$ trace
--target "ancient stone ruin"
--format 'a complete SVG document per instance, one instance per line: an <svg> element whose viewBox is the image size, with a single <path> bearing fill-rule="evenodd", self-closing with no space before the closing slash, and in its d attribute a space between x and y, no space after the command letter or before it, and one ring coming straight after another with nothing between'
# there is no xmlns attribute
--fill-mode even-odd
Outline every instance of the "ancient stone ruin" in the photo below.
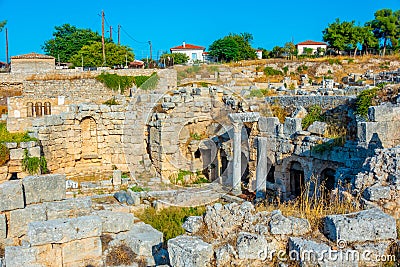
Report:
<svg viewBox="0 0 400 267"><path fill-rule="evenodd" d="M378 256L399 256L399 235L400 205L400 140L400 106L397 95L378 105L369 107L367 120L356 114L354 108L357 92L368 88L334 90L330 87L312 94L289 90L259 99L248 96L249 88L235 83L240 79L257 77L257 71L243 70L238 74L223 70L209 79L219 79L225 83L211 85L186 82L185 86L178 86L177 72L173 70L123 69L108 72L128 76L157 75L157 87L147 90L133 86L124 92L112 90L96 79L96 72L86 74L71 72L28 74L15 73L2 76L8 87L15 87L19 94L8 98L7 128L9 132L28 131L35 141L4 143L9 151L9 159L0 169L0 253L0 266L220 266L293 266L375 266ZM203 216L189 216L183 224L186 234L164 241L163 233L134 217L135 212L151 206L159 210L171 206L186 207L207 206ZM352 213L325 214L318 225L301 214L289 214L275 207L309 197L314 200L331 198L354 209ZM30 173L24 164L25 157L46 158L48 174ZM319 106L324 113L324 120L315 120L305 127L305 122L313 106ZM122 254L128 256L130 265L119 262ZM388 85L385 90L397 92L398 86ZM339 260L329 257L329 252L342 255ZM366 250L370 258L360 257ZM360 258L343 257L349 254ZM276 113L279 106L282 116Z"/></svg>

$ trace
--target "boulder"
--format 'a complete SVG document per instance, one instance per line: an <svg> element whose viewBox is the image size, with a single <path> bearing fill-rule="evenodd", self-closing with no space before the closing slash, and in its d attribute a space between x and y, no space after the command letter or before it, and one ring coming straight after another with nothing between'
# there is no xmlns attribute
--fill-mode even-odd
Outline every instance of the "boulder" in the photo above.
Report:
<svg viewBox="0 0 400 267"><path fill-rule="evenodd" d="M276 251L277 247L277 243L273 241L267 242L266 238L262 235L259 235L246 232L240 232L237 239L237 245L236 243L238 254L239 259L263 260L263 261L270 257L269 252L272 251Z"/></svg>
<svg viewBox="0 0 400 267"><path fill-rule="evenodd" d="M396 220L392 217L384 213L381 209L376 208L353 213L341 215L330 215L325 217L324 222L324 233L329 239L336 242L341 240L347 242L355 242L376 241L392 239L397 239L396 224Z"/></svg>
<svg viewBox="0 0 400 267"><path fill-rule="evenodd" d="M133 198L125 191L121 190L121 191L115 193L114 196L120 203L125 203L129 205L133 205L135 202Z"/></svg>
<svg viewBox="0 0 400 267"><path fill-rule="evenodd" d="M23 179L23 184L26 204L30 204L34 203L56 201L65 199L66 195L66 184L65 175L57 174L51 174L53 175L29 176Z"/></svg>
<svg viewBox="0 0 400 267"><path fill-rule="evenodd" d="M314 121L307 129L307 131L311 133L311 134L315 134L321 136L322 136L326 133L327 129L327 123L318 121Z"/></svg>
<svg viewBox="0 0 400 267"><path fill-rule="evenodd" d="M213 258L213 250L212 245L205 242L200 239L202 238L183 235L172 239L168 240L168 250L170 261L171 266L199 267L204 266L209 266Z"/></svg>
<svg viewBox="0 0 400 267"><path fill-rule="evenodd" d="M84 216L83 217L68 219L59 219L41 222L33 222L29 223L28 228L28 233L27 235L29 240L32 245L41 245L51 243L66 243L70 241L88 238L93 237L100 237L102 230L102 222L99 216Z"/></svg>
<svg viewBox="0 0 400 267"><path fill-rule="evenodd" d="M302 123L301 125L302 119L298 118L292 118L286 117L283 127L283 133L286 135L290 136L295 133L302 130Z"/></svg>
<svg viewBox="0 0 400 267"><path fill-rule="evenodd" d="M308 111L302 106L298 106L292 114L291 117L296 118L301 118L301 119L305 118L305 117L308 113Z"/></svg>
<svg viewBox="0 0 400 267"><path fill-rule="evenodd" d="M24 208L24 199L22 185L20 181L15 180L17 181L7 181L1 184L0 185L0 212L3 211L7 211L11 210Z"/></svg>
<svg viewBox="0 0 400 267"><path fill-rule="evenodd" d="M277 210L272 212L271 219L269 223L270 229L271 234L276 235L293 235L298 236L303 235L311 231L311 227L307 219L292 217L286 217L282 215L281 211Z"/></svg>
<svg viewBox="0 0 400 267"><path fill-rule="evenodd" d="M232 262L233 259L237 259L238 257L237 252L236 252L234 247L229 244L226 244L222 246L215 249L215 251L216 263L218 267L221 266L230 266Z"/></svg>
<svg viewBox="0 0 400 267"><path fill-rule="evenodd" d="M204 224L203 221L203 217L201 216L189 216L185 221L182 226L187 232L191 233L195 233L199 231Z"/></svg>

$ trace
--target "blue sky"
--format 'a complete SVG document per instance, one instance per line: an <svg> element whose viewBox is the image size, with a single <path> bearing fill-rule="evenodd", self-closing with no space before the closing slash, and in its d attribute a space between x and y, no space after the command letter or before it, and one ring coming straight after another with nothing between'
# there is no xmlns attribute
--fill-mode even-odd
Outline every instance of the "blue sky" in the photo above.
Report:
<svg viewBox="0 0 400 267"><path fill-rule="evenodd" d="M106 28L108 32L110 24L114 28L113 37L116 41L117 33L117 25L121 24L121 43L132 47L138 59L144 58L149 55L149 46L147 42L151 40L153 47L153 58L174 46L179 45L183 42L208 47L213 41L231 33L250 32L255 37L252 44L254 48L263 47L269 49L276 45L282 46L293 39L295 43L310 39L317 41L322 41L322 30L337 18L344 20L353 20L361 24L372 19L375 11L383 8L400 9L400 0L376 0L296 1L288 0L284 1L250 0L243 1L233 0L206 0L200 1L156 0L128 0L124 1L116 0L71 0L67 1L49 0L42 1L22 0L0 0L0 21L6 19L9 36L9 52L10 56L33 52L43 53L41 47L45 41L51 39L54 27L67 23L80 28L88 28L101 33L101 19L99 15L103 9L106 16ZM0 34L0 61L5 61L5 34L4 30Z"/></svg>

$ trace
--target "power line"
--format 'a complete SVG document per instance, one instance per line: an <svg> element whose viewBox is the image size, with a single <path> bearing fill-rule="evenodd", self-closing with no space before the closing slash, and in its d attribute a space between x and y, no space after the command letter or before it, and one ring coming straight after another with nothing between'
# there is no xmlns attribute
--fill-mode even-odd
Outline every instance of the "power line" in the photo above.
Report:
<svg viewBox="0 0 400 267"><path fill-rule="evenodd" d="M144 42L139 41L133 38L129 33L125 31L123 27L121 26L122 31L126 34L129 38L138 43L144 44L148 44L148 41Z"/></svg>

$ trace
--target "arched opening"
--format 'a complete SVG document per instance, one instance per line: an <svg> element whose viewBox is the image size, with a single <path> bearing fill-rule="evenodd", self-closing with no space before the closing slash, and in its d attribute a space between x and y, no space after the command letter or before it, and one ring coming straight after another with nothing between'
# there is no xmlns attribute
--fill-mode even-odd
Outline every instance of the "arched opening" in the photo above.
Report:
<svg viewBox="0 0 400 267"><path fill-rule="evenodd" d="M12 171L11 176L9 180L18 180L18 176L17 172L13 172Z"/></svg>
<svg viewBox="0 0 400 267"><path fill-rule="evenodd" d="M275 176L274 178L275 171L275 167L273 164L270 168L270 169L267 175L267 182L274 183L275 183Z"/></svg>
<svg viewBox="0 0 400 267"><path fill-rule="evenodd" d="M32 102L28 102L27 105L27 117L33 117L34 115L34 106Z"/></svg>
<svg viewBox="0 0 400 267"><path fill-rule="evenodd" d="M45 102L44 105L44 115L51 115L51 103L49 102Z"/></svg>
<svg viewBox="0 0 400 267"><path fill-rule="evenodd" d="M326 195L330 193L329 192L333 190L335 186L335 175L336 171L335 170L330 168L326 168L321 172L320 179L321 177L320 182L322 190Z"/></svg>
<svg viewBox="0 0 400 267"><path fill-rule="evenodd" d="M35 113L36 117L38 117L42 116L42 109L43 107L41 102L36 102L35 105Z"/></svg>
<svg viewBox="0 0 400 267"><path fill-rule="evenodd" d="M194 158L199 159L201 157L201 153L199 148L195 151L194 156Z"/></svg>
<svg viewBox="0 0 400 267"><path fill-rule="evenodd" d="M81 120L81 130L82 150L82 154L83 158L89 159L92 158L96 158L98 157L97 152L97 128L96 121L91 117L87 117Z"/></svg>
<svg viewBox="0 0 400 267"><path fill-rule="evenodd" d="M295 161L291 163L290 170L289 169L290 175L290 194L296 197L300 196L304 187L304 171L300 163Z"/></svg>

